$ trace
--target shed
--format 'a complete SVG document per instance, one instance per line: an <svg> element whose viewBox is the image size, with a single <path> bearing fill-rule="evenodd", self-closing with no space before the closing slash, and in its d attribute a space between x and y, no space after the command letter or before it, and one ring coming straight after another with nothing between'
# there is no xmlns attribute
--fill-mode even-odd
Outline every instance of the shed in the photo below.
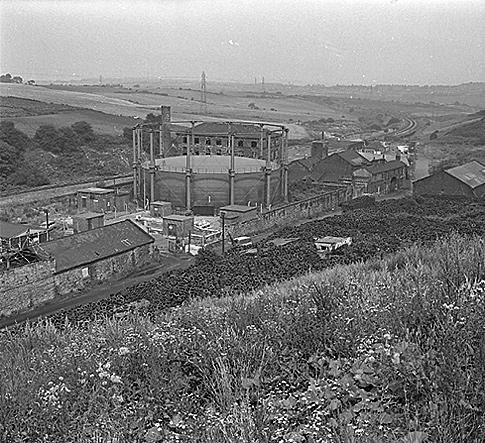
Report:
<svg viewBox="0 0 485 443"><path fill-rule="evenodd" d="M184 238L188 237L190 232L194 230L194 216L170 215L163 217L163 231L164 235L171 237L180 238Z"/></svg>
<svg viewBox="0 0 485 443"><path fill-rule="evenodd" d="M163 201L154 201L150 203L150 215L153 217L164 217L172 214L172 204L171 202Z"/></svg>
<svg viewBox="0 0 485 443"><path fill-rule="evenodd" d="M84 232L104 226L105 217L104 213L90 212L86 212L72 216L73 222L73 227L74 233Z"/></svg>
<svg viewBox="0 0 485 443"><path fill-rule="evenodd" d="M82 189L77 191L77 205L79 213L86 212L93 212L104 213L114 211L115 201L115 191L112 189L93 187Z"/></svg>
<svg viewBox="0 0 485 443"><path fill-rule="evenodd" d="M21 249L26 246L31 242L43 242L47 240L47 229L35 226L11 223L3 221L0 221L0 251L10 249Z"/></svg>

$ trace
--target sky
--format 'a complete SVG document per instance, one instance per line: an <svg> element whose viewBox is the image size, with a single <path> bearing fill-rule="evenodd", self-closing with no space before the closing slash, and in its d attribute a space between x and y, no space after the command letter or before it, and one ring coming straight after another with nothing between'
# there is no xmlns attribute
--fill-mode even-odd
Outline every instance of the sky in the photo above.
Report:
<svg viewBox="0 0 485 443"><path fill-rule="evenodd" d="M340 84L454 84L485 81L485 0L130 0L0 0L0 68L2 74L20 75L25 79L50 79L113 78L134 77L200 79L202 70L206 72L207 81L234 81L251 83L264 77L266 83L319 84L331 85Z"/></svg>

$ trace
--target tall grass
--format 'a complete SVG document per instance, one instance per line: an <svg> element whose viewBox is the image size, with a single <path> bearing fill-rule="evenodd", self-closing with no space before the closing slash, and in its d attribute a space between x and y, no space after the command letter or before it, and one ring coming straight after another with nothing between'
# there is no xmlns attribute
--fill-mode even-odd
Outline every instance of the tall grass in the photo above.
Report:
<svg viewBox="0 0 485 443"><path fill-rule="evenodd" d="M243 296L202 300L174 309L154 322L137 315L99 320L84 331L71 327L59 332L48 322L26 326L20 333L0 332L0 439L6 442L124 441L277 442L482 442L485 434L485 249L483 240L455 236L426 249L416 246L379 260L325 270Z"/></svg>

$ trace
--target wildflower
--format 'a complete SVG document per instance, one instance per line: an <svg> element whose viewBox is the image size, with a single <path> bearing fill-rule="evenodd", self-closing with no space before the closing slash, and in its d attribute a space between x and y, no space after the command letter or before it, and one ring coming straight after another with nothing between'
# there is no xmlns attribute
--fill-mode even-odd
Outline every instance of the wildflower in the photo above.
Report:
<svg viewBox="0 0 485 443"><path fill-rule="evenodd" d="M111 374L111 378L110 378L113 383L121 383L121 379L120 377L113 374L112 376Z"/></svg>
<svg viewBox="0 0 485 443"><path fill-rule="evenodd" d="M120 356L125 355L130 353L130 350L126 347L120 347L118 351L118 352Z"/></svg>

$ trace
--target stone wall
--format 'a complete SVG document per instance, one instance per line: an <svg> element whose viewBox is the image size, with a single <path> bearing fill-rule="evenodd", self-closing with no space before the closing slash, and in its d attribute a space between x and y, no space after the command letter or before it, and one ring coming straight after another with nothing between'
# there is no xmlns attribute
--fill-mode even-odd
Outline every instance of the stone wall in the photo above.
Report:
<svg viewBox="0 0 485 443"><path fill-rule="evenodd" d="M34 263L20 267L0 271L0 316L8 316L20 311L24 311L52 299L56 297L56 292L54 276L55 266L55 260L50 261L43 261Z"/></svg>
<svg viewBox="0 0 485 443"><path fill-rule="evenodd" d="M8 270L0 271L0 316L10 316L16 313L31 309L53 299L73 295L89 288L98 283L117 280L128 275L138 269L151 264L157 260L153 244L149 244L127 252L81 267L76 268L59 273L55 273L55 261L43 261Z"/></svg>
<svg viewBox="0 0 485 443"><path fill-rule="evenodd" d="M225 227L226 235L238 236L256 234L280 226L284 226L301 219L319 216L327 212L337 209L340 204L352 198L352 191L351 187L341 187L323 194L300 201L266 212L259 214L256 219L241 222Z"/></svg>

